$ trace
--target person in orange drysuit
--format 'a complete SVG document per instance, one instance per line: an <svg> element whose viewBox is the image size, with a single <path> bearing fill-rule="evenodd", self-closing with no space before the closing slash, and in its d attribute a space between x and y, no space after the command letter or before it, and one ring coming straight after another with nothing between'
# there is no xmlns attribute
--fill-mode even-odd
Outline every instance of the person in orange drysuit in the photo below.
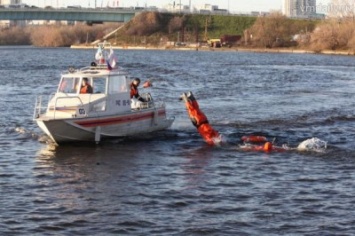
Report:
<svg viewBox="0 0 355 236"><path fill-rule="evenodd" d="M216 145L220 144L222 140L221 135L217 131L213 129L211 125L210 125L206 116L200 109L198 104L195 98L191 92L181 94L181 100L185 100L185 105L190 119L191 119L192 123L197 129L200 134L206 142L210 145ZM287 150L282 147L277 147L273 145L273 143L268 141L266 137L260 136L251 135L249 136L243 136L241 140L248 144L240 147L242 150L249 151L259 151L270 152L275 151L279 152ZM257 143L259 144L252 144Z"/></svg>
<svg viewBox="0 0 355 236"><path fill-rule="evenodd" d="M131 99L134 97L138 100L142 102L145 102L145 99L140 96L138 90L138 86L139 86L141 81L140 80L139 78L135 78L131 83L131 87L130 96Z"/></svg>
<svg viewBox="0 0 355 236"><path fill-rule="evenodd" d="M183 93L181 97L181 99L185 101L185 105L188 112L189 118L191 119L192 123L197 129L200 134L206 142L210 145L215 145L221 142L221 136L217 131L213 129L208 120L206 116L199 108L199 106L195 98L192 93L193 92L189 92L187 93Z"/></svg>
<svg viewBox="0 0 355 236"><path fill-rule="evenodd" d="M81 94L84 94L93 93L93 89L92 87L89 83L88 78L83 78L82 85L80 91Z"/></svg>

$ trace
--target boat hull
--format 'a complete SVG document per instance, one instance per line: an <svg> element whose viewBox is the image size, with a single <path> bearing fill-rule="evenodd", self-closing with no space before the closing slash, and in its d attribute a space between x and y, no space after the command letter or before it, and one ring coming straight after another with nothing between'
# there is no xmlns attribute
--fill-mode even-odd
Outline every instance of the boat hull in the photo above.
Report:
<svg viewBox="0 0 355 236"><path fill-rule="evenodd" d="M97 116L98 117L73 118L67 119L50 119L45 117L41 117L35 120L40 128L57 144L70 142L87 141L98 142L103 138L114 138L131 136L163 130L171 126L174 120L174 119L166 119L165 109L154 109L150 110L132 112L129 114L114 115L101 117Z"/></svg>

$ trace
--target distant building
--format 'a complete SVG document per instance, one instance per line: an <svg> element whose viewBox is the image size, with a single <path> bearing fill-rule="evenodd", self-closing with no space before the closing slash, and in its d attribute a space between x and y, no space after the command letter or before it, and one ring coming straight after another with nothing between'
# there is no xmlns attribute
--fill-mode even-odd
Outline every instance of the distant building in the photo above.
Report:
<svg viewBox="0 0 355 236"><path fill-rule="evenodd" d="M10 5L21 4L22 2L22 0L0 0L0 5Z"/></svg>
<svg viewBox="0 0 355 236"><path fill-rule="evenodd" d="M211 14L209 13L218 14L227 14L229 13L228 10L224 9L220 9L217 5L205 4L203 5L198 8L197 9L198 12L204 14Z"/></svg>
<svg viewBox="0 0 355 236"><path fill-rule="evenodd" d="M173 4L169 4L164 7L164 11L165 10L169 12L176 12L189 13L190 11L190 6L181 4L177 4L174 2Z"/></svg>
<svg viewBox="0 0 355 236"><path fill-rule="evenodd" d="M283 12L287 17L300 18L312 18L317 17L316 8L317 8L316 4L316 0L284 0L284 8Z"/></svg>
<svg viewBox="0 0 355 236"><path fill-rule="evenodd" d="M164 10L169 12L173 12L192 13L190 12L205 14L227 14L229 13L228 10L224 9L220 9L217 5L206 4L199 6L192 6L191 4L191 0L189 1L189 5L184 5L174 2L165 6L163 9Z"/></svg>
<svg viewBox="0 0 355 236"><path fill-rule="evenodd" d="M213 12L213 11L218 9L218 6L217 5L206 4L202 5L199 9L201 10Z"/></svg>

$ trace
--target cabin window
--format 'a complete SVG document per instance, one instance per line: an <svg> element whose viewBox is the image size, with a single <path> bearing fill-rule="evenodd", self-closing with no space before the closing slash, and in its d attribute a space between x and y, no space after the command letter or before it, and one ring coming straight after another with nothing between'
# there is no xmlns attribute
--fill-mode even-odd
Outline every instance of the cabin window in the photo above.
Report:
<svg viewBox="0 0 355 236"><path fill-rule="evenodd" d="M80 78L62 78L62 79L59 86L58 91L58 92L67 93L77 93L80 89Z"/></svg>
<svg viewBox="0 0 355 236"><path fill-rule="evenodd" d="M95 78L93 81L93 86L92 84L93 90L93 92L97 94L107 93L106 92L106 78Z"/></svg>
<svg viewBox="0 0 355 236"><path fill-rule="evenodd" d="M117 76L113 77L110 77L109 84L109 94L123 93L128 91L127 81L125 76Z"/></svg>

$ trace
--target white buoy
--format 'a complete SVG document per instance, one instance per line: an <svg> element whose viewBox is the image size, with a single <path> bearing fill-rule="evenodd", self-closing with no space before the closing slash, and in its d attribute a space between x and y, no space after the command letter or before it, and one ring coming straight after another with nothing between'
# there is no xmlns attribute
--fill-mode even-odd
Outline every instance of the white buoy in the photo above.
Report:
<svg viewBox="0 0 355 236"><path fill-rule="evenodd" d="M310 138L312 139L308 139L300 143L297 148L298 151L309 151L324 152L327 148L327 142L322 140L318 138Z"/></svg>

